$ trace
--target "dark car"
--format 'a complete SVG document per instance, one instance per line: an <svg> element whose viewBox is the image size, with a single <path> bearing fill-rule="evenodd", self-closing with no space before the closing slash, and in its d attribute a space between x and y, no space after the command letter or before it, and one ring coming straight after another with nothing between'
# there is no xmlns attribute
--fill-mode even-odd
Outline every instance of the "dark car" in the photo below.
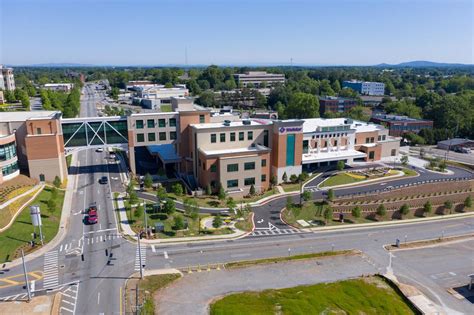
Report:
<svg viewBox="0 0 474 315"><path fill-rule="evenodd" d="M98 214L97 207L94 205L90 205L87 211L87 223L90 224L96 224L98 221Z"/></svg>
<svg viewBox="0 0 474 315"><path fill-rule="evenodd" d="M108 178L107 176L103 176L99 179L99 183L102 184L107 184L108 182Z"/></svg>

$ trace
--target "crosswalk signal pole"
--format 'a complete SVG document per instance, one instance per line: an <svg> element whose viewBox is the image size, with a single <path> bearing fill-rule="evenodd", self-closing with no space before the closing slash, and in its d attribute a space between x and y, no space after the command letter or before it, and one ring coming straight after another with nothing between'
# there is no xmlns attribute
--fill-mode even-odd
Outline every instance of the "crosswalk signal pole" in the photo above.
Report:
<svg viewBox="0 0 474 315"><path fill-rule="evenodd" d="M140 278L143 279L143 271L142 258L140 242L140 233L137 234L138 242L138 249L139 257L140 273Z"/></svg>
<svg viewBox="0 0 474 315"><path fill-rule="evenodd" d="M24 257L24 253L22 248L21 252L22 258L23 269L24 271L25 285L27 290L28 298L28 303L31 299L31 294L30 290L29 283L27 275L27 271L25 262Z"/></svg>

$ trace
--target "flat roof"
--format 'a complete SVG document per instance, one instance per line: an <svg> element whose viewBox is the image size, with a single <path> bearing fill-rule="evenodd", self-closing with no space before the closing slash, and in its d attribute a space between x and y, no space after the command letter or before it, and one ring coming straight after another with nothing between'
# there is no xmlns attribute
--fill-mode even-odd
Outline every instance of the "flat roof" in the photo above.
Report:
<svg viewBox="0 0 474 315"><path fill-rule="evenodd" d="M376 115L374 115L371 117L382 121L391 122L431 122L433 121L423 119L419 119L406 116L402 115L381 114L380 114Z"/></svg>
<svg viewBox="0 0 474 315"><path fill-rule="evenodd" d="M257 126L261 126L271 124L265 122L267 121L249 119L250 123L251 124L245 125L242 120L238 121L231 121L229 124L225 125L224 122L209 123L197 124L191 124L191 126L197 129L206 129L221 128L238 127Z"/></svg>
<svg viewBox="0 0 474 315"><path fill-rule="evenodd" d="M201 148L199 148L200 151L206 155L220 155L238 153L252 153L265 152L269 150L270 149L266 147L258 144L254 146L236 148L232 148L215 150L205 150Z"/></svg>
<svg viewBox="0 0 474 315"><path fill-rule="evenodd" d="M52 118L56 115L62 113L59 111L46 111L40 110L42 111L29 111L7 112L1 112L0 115L0 121L2 122L25 121L29 119L36 118Z"/></svg>
<svg viewBox="0 0 474 315"><path fill-rule="evenodd" d="M303 119L304 123L303 124L303 133L307 133L314 132L319 127L330 127L348 125L350 124L345 122L349 119L343 118L333 118L329 119L321 118L312 118L308 119Z"/></svg>
<svg viewBox="0 0 474 315"><path fill-rule="evenodd" d="M367 132L383 130L385 128L382 126L374 123L359 121L354 120L352 124L351 123L351 128L356 130L356 132Z"/></svg>
<svg viewBox="0 0 474 315"><path fill-rule="evenodd" d="M351 150L346 150L334 151L314 153L303 154L302 160L302 164L307 164L321 162L333 161L350 158L361 158L366 157L366 154L362 152L356 150L350 149Z"/></svg>
<svg viewBox="0 0 474 315"><path fill-rule="evenodd" d="M451 138L453 139L442 140L444 141L440 141L436 144L454 145L458 145L466 143L473 142L474 140L459 138Z"/></svg>
<svg viewBox="0 0 474 315"><path fill-rule="evenodd" d="M177 155L176 150L173 144L163 144L161 145L151 145L147 146L148 151L152 154L157 154L164 163L170 163L179 162L181 158Z"/></svg>

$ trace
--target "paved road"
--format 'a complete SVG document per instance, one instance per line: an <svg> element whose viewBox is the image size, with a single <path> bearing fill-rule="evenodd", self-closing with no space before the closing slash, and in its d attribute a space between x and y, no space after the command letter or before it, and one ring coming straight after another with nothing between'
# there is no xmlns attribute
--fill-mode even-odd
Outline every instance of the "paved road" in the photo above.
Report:
<svg viewBox="0 0 474 315"><path fill-rule="evenodd" d="M439 149L433 146L429 146L431 147L425 147L425 152L430 155L438 157L445 159L446 157L450 160L469 164L474 165L474 152L469 153L471 154L464 153L460 153L452 151L448 151ZM419 152L421 147L410 147L410 151L412 151Z"/></svg>

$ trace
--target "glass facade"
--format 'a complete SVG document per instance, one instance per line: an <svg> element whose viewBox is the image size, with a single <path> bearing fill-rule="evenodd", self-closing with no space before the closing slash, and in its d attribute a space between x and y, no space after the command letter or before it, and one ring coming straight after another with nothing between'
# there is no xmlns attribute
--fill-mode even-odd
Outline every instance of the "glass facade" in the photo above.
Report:
<svg viewBox="0 0 474 315"><path fill-rule="evenodd" d="M228 164L227 167L227 172L238 172L238 164Z"/></svg>
<svg viewBox="0 0 474 315"><path fill-rule="evenodd" d="M230 188L238 187L238 180L236 179L234 180L228 180L227 183L227 187Z"/></svg>
<svg viewBox="0 0 474 315"><path fill-rule="evenodd" d="M255 162L248 162L244 163L244 170L254 170L255 168Z"/></svg>
<svg viewBox="0 0 474 315"><path fill-rule="evenodd" d="M154 120L152 119L148 119L147 122L147 128L154 128L155 124Z"/></svg>
<svg viewBox="0 0 474 315"><path fill-rule="evenodd" d="M71 147L93 145L111 144L128 143L128 135L127 120L120 120L118 121L106 121L104 122L98 121L86 123L77 122L71 123L63 123L62 125L65 147ZM138 127L138 120L137 125Z"/></svg>
<svg viewBox="0 0 474 315"><path fill-rule="evenodd" d="M177 139L177 135L176 132L172 131L171 133L170 131L170 140L176 140Z"/></svg>
<svg viewBox="0 0 474 315"><path fill-rule="evenodd" d="M253 177L251 178L245 178L244 181L244 185L247 186L254 185L255 183L255 178Z"/></svg>
<svg viewBox="0 0 474 315"><path fill-rule="evenodd" d="M143 129L144 127L143 120L136 120L136 128L139 129Z"/></svg>
<svg viewBox="0 0 474 315"><path fill-rule="evenodd" d="M8 165L2 167L2 174L3 176L7 176L17 171L18 170L18 166L17 161L14 162Z"/></svg>
<svg viewBox="0 0 474 315"><path fill-rule="evenodd" d="M295 135L293 134L289 134L287 135L286 152L286 166L293 166L295 162Z"/></svg>
<svg viewBox="0 0 474 315"><path fill-rule="evenodd" d="M11 142L11 143L0 145L0 161L5 161L10 159L16 156L16 151L15 142Z"/></svg>
<svg viewBox="0 0 474 315"><path fill-rule="evenodd" d="M303 140L303 144L302 151L303 149L303 154L307 154L308 153L309 145L309 141L307 140Z"/></svg>
<svg viewBox="0 0 474 315"><path fill-rule="evenodd" d="M156 141L156 134L154 133L148 133L148 140L149 142L153 142Z"/></svg>
<svg viewBox="0 0 474 315"><path fill-rule="evenodd" d="M169 121L169 126L172 127L176 127L176 118L170 118Z"/></svg>
<svg viewBox="0 0 474 315"><path fill-rule="evenodd" d="M166 120L164 119L158 119L158 124L160 128L162 128L166 126Z"/></svg>

